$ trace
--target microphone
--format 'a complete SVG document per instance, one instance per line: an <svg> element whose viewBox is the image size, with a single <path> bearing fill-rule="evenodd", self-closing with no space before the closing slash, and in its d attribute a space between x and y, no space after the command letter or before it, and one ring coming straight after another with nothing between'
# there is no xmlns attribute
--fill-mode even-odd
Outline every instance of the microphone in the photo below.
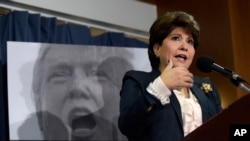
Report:
<svg viewBox="0 0 250 141"><path fill-rule="evenodd" d="M214 71L219 73L229 78L235 85L239 85L239 83L244 82L250 84L240 76L231 70L227 68L221 66L215 63L215 62L211 57L204 55L200 57L199 57L197 61L197 66L200 71L208 73Z"/></svg>

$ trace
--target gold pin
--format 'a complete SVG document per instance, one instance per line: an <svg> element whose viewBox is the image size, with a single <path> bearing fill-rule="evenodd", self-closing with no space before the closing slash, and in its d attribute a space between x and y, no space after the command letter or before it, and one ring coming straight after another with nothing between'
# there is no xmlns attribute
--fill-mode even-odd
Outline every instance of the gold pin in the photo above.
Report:
<svg viewBox="0 0 250 141"><path fill-rule="evenodd" d="M153 105L150 105L147 110L148 110L148 112L152 110L153 109Z"/></svg>

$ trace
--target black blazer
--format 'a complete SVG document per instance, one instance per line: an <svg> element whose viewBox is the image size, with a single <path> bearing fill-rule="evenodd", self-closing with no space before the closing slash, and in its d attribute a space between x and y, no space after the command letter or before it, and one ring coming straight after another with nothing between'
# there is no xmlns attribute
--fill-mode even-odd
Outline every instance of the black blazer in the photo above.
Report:
<svg viewBox="0 0 250 141"><path fill-rule="evenodd" d="M160 101L147 92L146 89L151 81L152 82L160 75L160 71L156 70L151 71L153 72L132 71L128 71L125 75L123 79L123 83L122 88L120 92L121 99L120 100L120 105L119 128L122 133L128 137L129 141L177 141L181 140L184 136L182 118L180 105L177 98L173 92L170 97L170 103L165 105L161 105ZM207 79L200 78L195 76L194 79L194 84L191 90L198 100L202 110L202 119L204 123L206 121L221 111L221 103L220 98L214 85ZM207 83L211 85L214 90L206 94L201 88L202 83Z"/></svg>

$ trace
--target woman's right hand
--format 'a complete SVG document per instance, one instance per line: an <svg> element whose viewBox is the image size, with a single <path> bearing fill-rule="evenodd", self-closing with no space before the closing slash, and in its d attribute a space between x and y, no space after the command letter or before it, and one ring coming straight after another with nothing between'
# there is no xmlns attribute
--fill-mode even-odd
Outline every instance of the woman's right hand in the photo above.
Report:
<svg viewBox="0 0 250 141"><path fill-rule="evenodd" d="M186 68L182 67L174 67L173 64L172 60L169 60L169 62L165 69L162 71L160 77L166 86L167 87L171 90L175 89L179 89L184 87L185 88L189 88L193 86L193 74L189 72L190 71Z"/></svg>

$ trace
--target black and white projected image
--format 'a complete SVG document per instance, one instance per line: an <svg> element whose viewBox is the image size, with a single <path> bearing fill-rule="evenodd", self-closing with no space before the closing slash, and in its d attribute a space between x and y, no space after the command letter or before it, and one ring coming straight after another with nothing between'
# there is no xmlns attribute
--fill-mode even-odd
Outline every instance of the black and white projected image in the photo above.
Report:
<svg viewBox="0 0 250 141"><path fill-rule="evenodd" d="M8 103L10 140L89 140L112 141L127 140L120 132L117 126L119 111L120 90L123 76L125 72L132 69L150 71L150 67L148 61L143 58L147 58L147 49L118 47L93 46L81 45L48 44L16 42L8 42Z"/></svg>

